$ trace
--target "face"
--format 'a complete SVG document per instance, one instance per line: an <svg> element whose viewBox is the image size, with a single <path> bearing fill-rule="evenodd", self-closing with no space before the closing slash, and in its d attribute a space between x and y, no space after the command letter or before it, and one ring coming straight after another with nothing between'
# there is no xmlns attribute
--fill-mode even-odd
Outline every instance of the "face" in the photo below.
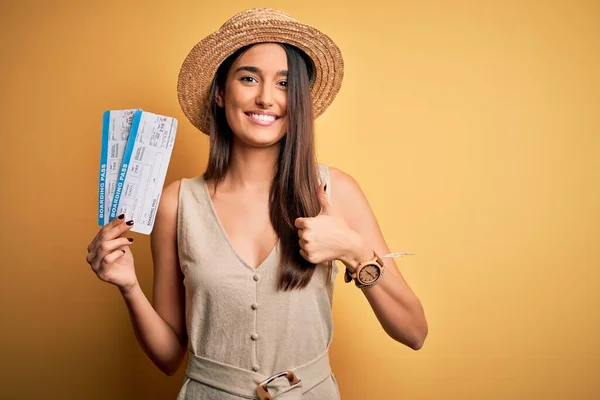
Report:
<svg viewBox="0 0 600 400"><path fill-rule="evenodd" d="M254 45L241 55L232 65L228 73L224 90L219 90L216 96L217 105L225 108L227 121L233 132L236 139L247 145L255 147L267 147L278 143L285 134L287 125L287 59L285 51L280 45L272 43Z"/></svg>

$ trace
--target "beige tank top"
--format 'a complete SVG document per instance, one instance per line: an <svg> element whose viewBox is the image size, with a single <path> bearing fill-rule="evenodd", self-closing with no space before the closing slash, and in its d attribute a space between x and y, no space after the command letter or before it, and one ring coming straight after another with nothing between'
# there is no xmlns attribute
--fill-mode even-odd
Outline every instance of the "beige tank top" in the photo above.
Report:
<svg viewBox="0 0 600 400"><path fill-rule="evenodd" d="M333 338L332 302L335 277L339 270L338 266L334 263L330 285L326 287L326 268L317 268L310 283L305 289L279 293L276 289L279 254L279 241L263 262L256 269L245 263L233 248L217 216L205 181L202 176L181 179L177 227L178 252L180 264L184 277L186 299L185 309L189 351L195 355L250 371L255 371L267 376L308 362L327 351ZM327 166L319 164L320 180L327 182L329 197L332 189ZM212 398L234 398L197 387L187 392L196 391ZM340 395L333 377L336 394L315 394L316 398L335 398ZM196 398L192 396L180 393L180 398Z"/></svg>

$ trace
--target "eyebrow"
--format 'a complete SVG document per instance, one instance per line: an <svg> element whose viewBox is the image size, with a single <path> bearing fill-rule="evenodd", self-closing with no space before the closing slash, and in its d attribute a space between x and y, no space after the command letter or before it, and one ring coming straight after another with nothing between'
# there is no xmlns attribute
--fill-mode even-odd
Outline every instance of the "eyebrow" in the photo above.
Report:
<svg viewBox="0 0 600 400"><path fill-rule="evenodd" d="M261 74L262 72L263 71L259 68L254 66L242 66L238 68L237 68L235 72L236 73L240 71L247 71L252 73ZM288 70L279 70L277 73L278 76L282 76L287 77L288 75Z"/></svg>

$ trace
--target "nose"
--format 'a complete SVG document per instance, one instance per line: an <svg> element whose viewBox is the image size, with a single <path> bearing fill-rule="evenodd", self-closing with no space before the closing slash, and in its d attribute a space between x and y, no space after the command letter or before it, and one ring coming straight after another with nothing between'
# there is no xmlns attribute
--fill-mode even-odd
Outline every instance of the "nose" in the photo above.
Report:
<svg viewBox="0 0 600 400"><path fill-rule="evenodd" d="M265 108L269 108L273 106L273 97L272 88L268 85L262 84L256 98L256 104L261 106Z"/></svg>

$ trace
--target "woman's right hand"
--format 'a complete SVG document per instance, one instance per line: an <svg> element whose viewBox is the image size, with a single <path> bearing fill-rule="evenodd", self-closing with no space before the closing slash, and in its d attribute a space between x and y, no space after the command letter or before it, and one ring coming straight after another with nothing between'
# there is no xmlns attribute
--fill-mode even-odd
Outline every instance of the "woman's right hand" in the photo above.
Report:
<svg viewBox="0 0 600 400"><path fill-rule="evenodd" d="M86 260L100 280L116 285L122 292L126 292L134 287L138 284L137 277L135 273L133 254L128 246L133 242L133 238L124 237L125 233L131 229L133 225L133 220L125 222L123 213L101 228L87 249L88 253Z"/></svg>

